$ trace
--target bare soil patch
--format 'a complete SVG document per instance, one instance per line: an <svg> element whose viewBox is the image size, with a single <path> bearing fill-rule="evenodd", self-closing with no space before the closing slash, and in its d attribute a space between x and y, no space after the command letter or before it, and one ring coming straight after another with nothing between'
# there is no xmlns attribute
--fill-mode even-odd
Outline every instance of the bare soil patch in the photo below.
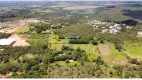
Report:
<svg viewBox="0 0 142 80"><path fill-rule="evenodd" d="M76 6L74 7L66 7L62 9L67 10L80 10L85 9L96 8L103 7L101 6Z"/></svg>
<svg viewBox="0 0 142 80"><path fill-rule="evenodd" d="M6 33L12 33L19 29L21 27L11 27L3 29Z"/></svg>
<svg viewBox="0 0 142 80"><path fill-rule="evenodd" d="M15 43L14 42L12 46L30 46L30 44L26 42L27 38L26 36L14 34L10 36L9 39L15 39L16 40Z"/></svg>
<svg viewBox="0 0 142 80"><path fill-rule="evenodd" d="M99 53L102 55L109 55L110 53L110 49L109 45L103 44L99 44L98 47Z"/></svg>

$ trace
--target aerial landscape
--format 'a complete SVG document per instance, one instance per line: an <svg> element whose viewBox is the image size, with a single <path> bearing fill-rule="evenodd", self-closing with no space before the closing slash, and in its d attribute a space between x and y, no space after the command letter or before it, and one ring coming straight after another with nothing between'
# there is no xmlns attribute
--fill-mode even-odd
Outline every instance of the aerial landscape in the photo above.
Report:
<svg viewBox="0 0 142 80"><path fill-rule="evenodd" d="M142 1L79 1L18 1L0 1L0 78L44 78L142 78Z"/></svg>

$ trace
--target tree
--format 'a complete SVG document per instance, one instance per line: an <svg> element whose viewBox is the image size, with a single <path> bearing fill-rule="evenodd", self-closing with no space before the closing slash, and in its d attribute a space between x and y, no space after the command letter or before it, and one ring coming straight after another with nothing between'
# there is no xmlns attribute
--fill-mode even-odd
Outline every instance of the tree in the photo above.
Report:
<svg viewBox="0 0 142 80"><path fill-rule="evenodd" d="M119 53L120 52L124 49L123 48L120 44L115 44L115 48L118 49Z"/></svg>
<svg viewBox="0 0 142 80"><path fill-rule="evenodd" d="M97 45L98 44L97 40L94 39L92 42L93 45Z"/></svg>
<svg viewBox="0 0 142 80"><path fill-rule="evenodd" d="M22 66L23 70L30 70L31 67L32 66L27 63L24 63Z"/></svg>
<svg viewBox="0 0 142 80"><path fill-rule="evenodd" d="M28 60L29 65L33 66L38 64L38 62L33 58L32 58Z"/></svg>
<svg viewBox="0 0 142 80"><path fill-rule="evenodd" d="M98 56L97 60L96 58L96 63L99 64L104 64L104 59L103 61L101 56Z"/></svg>
<svg viewBox="0 0 142 80"><path fill-rule="evenodd" d="M63 35L59 35L59 39L65 39L65 36Z"/></svg>
<svg viewBox="0 0 142 80"><path fill-rule="evenodd" d="M70 63L69 59L66 59L65 61L66 63Z"/></svg>
<svg viewBox="0 0 142 80"><path fill-rule="evenodd" d="M139 65L139 63L136 58L132 58L132 60L131 58L129 62L133 64Z"/></svg>
<svg viewBox="0 0 142 80"><path fill-rule="evenodd" d="M44 64L49 64L50 62L49 58L50 60L49 56L50 57L48 54L45 54L42 59L42 60Z"/></svg>
<svg viewBox="0 0 142 80"><path fill-rule="evenodd" d="M34 23L29 25L33 27L28 30L32 31L33 31L33 30L37 32L38 33L42 33L40 32L45 31L50 28L50 24L45 23L41 22L38 23Z"/></svg>

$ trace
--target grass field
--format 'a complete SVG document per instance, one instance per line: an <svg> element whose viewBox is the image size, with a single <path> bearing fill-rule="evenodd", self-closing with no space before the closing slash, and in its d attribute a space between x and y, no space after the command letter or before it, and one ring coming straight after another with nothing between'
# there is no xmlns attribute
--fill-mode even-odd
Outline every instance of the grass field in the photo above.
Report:
<svg viewBox="0 0 142 80"><path fill-rule="evenodd" d="M71 13L76 14L92 14L96 13L96 10L98 9L86 9L84 10L77 10L71 11Z"/></svg>
<svg viewBox="0 0 142 80"><path fill-rule="evenodd" d="M132 57L134 57L141 58L142 60L142 44L141 40L135 42L129 41L125 42L125 47L128 55Z"/></svg>
<svg viewBox="0 0 142 80"><path fill-rule="evenodd" d="M110 55L102 56L105 62L107 62L107 64L112 65L110 66L121 64L119 65L124 65L128 63L126 56L126 52L117 52L119 51L114 48L113 44L110 44L110 48L111 54Z"/></svg>
<svg viewBox="0 0 142 80"><path fill-rule="evenodd" d="M33 33L35 34L26 34L26 35L29 39L26 41L28 42L32 45L42 45L40 46L44 45L47 45L48 41L48 35L46 34L39 34Z"/></svg>
<svg viewBox="0 0 142 80"><path fill-rule="evenodd" d="M99 53L97 49L97 46L95 46L91 44L68 44L68 39L62 39L58 40L58 36L54 34L51 34L50 43L51 41L51 49L55 49L59 51L61 50L63 45L72 47L74 49L81 48L79 49L85 50L88 56L88 59L91 60L95 59L97 56L98 54L99 56Z"/></svg>
<svg viewBox="0 0 142 80"><path fill-rule="evenodd" d="M29 31L29 27L27 26L25 26L21 28L16 31L16 33L21 33L28 32Z"/></svg>
<svg viewBox="0 0 142 80"><path fill-rule="evenodd" d="M40 13L49 13L53 12L53 10L47 9L44 10L40 9L33 9L33 11Z"/></svg>

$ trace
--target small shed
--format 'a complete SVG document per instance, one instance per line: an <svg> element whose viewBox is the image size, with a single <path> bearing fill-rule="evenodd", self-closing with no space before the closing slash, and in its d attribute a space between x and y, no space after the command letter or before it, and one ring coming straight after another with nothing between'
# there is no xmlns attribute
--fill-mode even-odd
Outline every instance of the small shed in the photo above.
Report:
<svg viewBox="0 0 142 80"><path fill-rule="evenodd" d="M5 31L4 30L0 30L0 33L5 33Z"/></svg>
<svg viewBox="0 0 142 80"><path fill-rule="evenodd" d="M51 34L51 30L47 30L46 32L47 34Z"/></svg>
<svg viewBox="0 0 142 80"><path fill-rule="evenodd" d="M15 39L0 39L0 46L5 46L12 45L15 41Z"/></svg>

